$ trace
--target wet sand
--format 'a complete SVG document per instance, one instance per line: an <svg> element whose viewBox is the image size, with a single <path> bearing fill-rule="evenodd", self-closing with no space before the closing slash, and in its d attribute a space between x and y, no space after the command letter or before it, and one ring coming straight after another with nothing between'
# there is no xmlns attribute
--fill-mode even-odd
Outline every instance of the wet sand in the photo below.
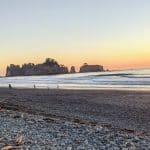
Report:
<svg viewBox="0 0 150 150"><path fill-rule="evenodd" d="M58 118L64 120L70 120L75 122L84 121L100 124L109 125L113 127L117 128L140 131L144 131L150 133L150 91L128 91L106 90L65 90L27 89L11 89L11 90L4 88L0 88L0 107L5 109L18 111L22 112L26 112L32 114L39 114L44 116L48 116Z"/></svg>

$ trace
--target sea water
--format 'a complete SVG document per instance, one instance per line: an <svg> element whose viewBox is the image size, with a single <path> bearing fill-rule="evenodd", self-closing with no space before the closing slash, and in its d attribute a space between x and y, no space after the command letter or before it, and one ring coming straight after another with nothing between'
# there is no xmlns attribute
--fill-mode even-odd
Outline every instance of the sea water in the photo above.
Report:
<svg viewBox="0 0 150 150"><path fill-rule="evenodd" d="M118 71L100 72L83 73L69 74L59 75L39 76L28 76L8 77L4 77L0 78L0 87L8 87L8 83L12 85L12 87L19 88L34 88L35 84L35 88L39 88L56 89L57 88L62 89L112 89L141 90L150 90L150 69L139 69L135 70L133 69L131 70Z"/></svg>

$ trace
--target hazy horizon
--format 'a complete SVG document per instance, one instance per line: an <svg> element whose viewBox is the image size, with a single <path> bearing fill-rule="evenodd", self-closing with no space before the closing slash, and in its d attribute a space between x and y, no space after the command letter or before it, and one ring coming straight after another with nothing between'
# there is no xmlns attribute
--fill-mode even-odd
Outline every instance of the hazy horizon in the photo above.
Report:
<svg viewBox="0 0 150 150"><path fill-rule="evenodd" d="M150 45L149 41L150 37L150 1L146 0L128 0L124 1L116 0L113 1L109 0L75 0L77 1L61 0L52 1L50 0L6 0L4 1L0 1L0 50L1 54L0 65L0 75L5 75L6 67L11 63L20 65L24 63L41 63L48 57L56 59L61 64L63 64L70 68L70 66L75 66L78 70L81 65L86 62L89 64L99 64L104 66L104 68L112 70L136 68L150 68Z"/></svg>

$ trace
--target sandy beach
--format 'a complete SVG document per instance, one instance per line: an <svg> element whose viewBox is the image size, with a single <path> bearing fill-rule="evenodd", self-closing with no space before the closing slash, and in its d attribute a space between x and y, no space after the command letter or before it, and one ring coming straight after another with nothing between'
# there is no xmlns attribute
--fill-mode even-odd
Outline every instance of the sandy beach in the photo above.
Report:
<svg viewBox="0 0 150 150"><path fill-rule="evenodd" d="M65 133L69 134L68 139L72 136L78 136L82 139L80 135L84 136L84 141L89 140L87 135L79 132L71 132L75 126L78 126L79 131L85 128L91 130L94 139L97 140L95 147L93 140L90 144L92 148L110 149L110 146L118 149L123 147L128 149L128 146L122 145L130 137L131 140L129 148L134 147L138 149L143 148L150 148L150 104L150 91L130 91L108 90L65 90L23 89L12 89L0 88L0 106L1 110L0 117L2 119L3 118L4 122L1 120L1 125L0 128L4 128L4 125L8 123L5 127L6 129L10 124L12 129L17 128L15 133L5 131L5 135L1 130L0 136L9 135L14 137L22 128L27 132L30 131L24 127L19 127L19 121L22 125L26 120L26 126L30 126L30 123L36 127L36 125L41 125L41 129L45 130L53 130L47 126L57 126L59 128L63 126ZM52 142L46 149L55 149L66 149L69 145L62 147L56 139L55 143L55 147L52 141L53 138L47 137L46 139ZM97 139L99 137L108 136L108 133L112 135L113 134L112 140L115 145L113 146L110 144L111 140L105 141L101 146L97 144L101 141ZM71 149L84 149L82 145L81 143L75 144L73 139L69 144ZM118 132L118 137L123 136L122 139L124 142L122 144L116 143L116 135ZM44 125L39 124L39 119L36 120L36 118L41 118ZM35 138L42 134L42 131L33 136ZM100 134L93 134L97 131L94 130L101 130ZM88 145L85 149L93 149L87 144ZM131 141L135 138L138 138L136 142ZM56 129L59 135L62 131ZM138 143L144 141L145 145ZM33 147L37 144L31 142ZM60 138L61 143L64 137ZM108 129L107 133L103 132ZM7 145L9 140L6 140ZM51 136L46 134L45 134L45 136ZM101 147L107 145L108 143L107 147ZM41 149L40 145L38 149ZM30 118L34 118L33 120ZM3 146L5 145L3 142ZM74 144L74 148L72 147Z"/></svg>

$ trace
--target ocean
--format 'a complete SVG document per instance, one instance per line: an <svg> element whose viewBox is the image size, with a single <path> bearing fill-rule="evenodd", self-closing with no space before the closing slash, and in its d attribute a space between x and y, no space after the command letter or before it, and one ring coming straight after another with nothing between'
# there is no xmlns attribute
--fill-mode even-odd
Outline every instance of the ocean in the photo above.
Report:
<svg viewBox="0 0 150 150"><path fill-rule="evenodd" d="M85 89L105 89L134 90L150 90L150 69L135 69L137 70L132 69L132 70L117 71L101 72L82 73L70 74L59 75L41 76L28 76L8 77L4 77L0 78L0 87L8 87L8 83L12 85L12 87L19 88L34 88L34 84L36 88L57 89Z"/></svg>

